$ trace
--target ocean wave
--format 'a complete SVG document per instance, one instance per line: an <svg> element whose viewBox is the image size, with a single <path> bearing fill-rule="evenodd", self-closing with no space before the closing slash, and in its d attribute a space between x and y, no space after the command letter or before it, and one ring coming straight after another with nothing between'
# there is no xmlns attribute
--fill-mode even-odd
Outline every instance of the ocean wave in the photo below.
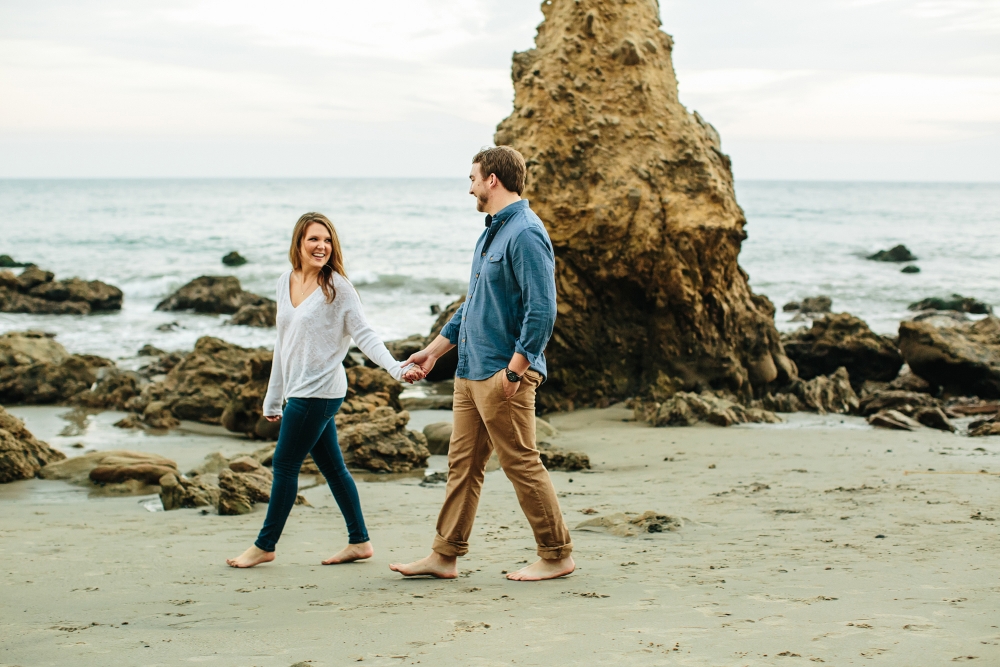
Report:
<svg viewBox="0 0 1000 667"><path fill-rule="evenodd" d="M459 296L467 291L467 286L466 282L450 279L426 277L419 277L396 274L380 274L376 276L366 276L362 274L353 278L353 283L362 291L404 291L414 294L442 294Z"/></svg>

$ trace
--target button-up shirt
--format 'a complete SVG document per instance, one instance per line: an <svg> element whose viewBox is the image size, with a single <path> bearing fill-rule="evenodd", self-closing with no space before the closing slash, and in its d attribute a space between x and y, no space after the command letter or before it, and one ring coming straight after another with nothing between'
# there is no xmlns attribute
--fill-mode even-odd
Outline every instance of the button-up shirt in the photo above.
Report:
<svg viewBox="0 0 1000 667"><path fill-rule="evenodd" d="M552 333L556 315L556 292L554 276L554 254L551 242L541 220L530 210L528 200L519 200L486 219L486 228L478 240L473 259L467 299L440 333L458 347L457 377L473 380L487 379L506 367L516 351L527 358L532 369L546 377L547 369L543 351Z"/></svg>

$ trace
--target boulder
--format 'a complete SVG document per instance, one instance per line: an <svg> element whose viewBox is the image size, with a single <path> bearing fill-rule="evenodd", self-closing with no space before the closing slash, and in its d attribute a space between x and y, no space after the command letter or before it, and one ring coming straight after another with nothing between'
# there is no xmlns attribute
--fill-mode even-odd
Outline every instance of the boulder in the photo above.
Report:
<svg viewBox="0 0 1000 667"><path fill-rule="evenodd" d="M805 313L813 314L830 313L832 306L832 299L824 294L816 297L808 297L799 302L792 302L786 303L783 307L783 311L787 312L798 311Z"/></svg>
<svg viewBox="0 0 1000 667"><path fill-rule="evenodd" d="M156 306L157 311L178 311L191 310L201 313L226 314L235 314L244 306L261 306L273 300L243 290L238 279L232 276L201 276L186 284Z"/></svg>
<svg viewBox="0 0 1000 667"><path fill-rule="evenodd" d="M452 422L440 422L430 424L424 427L423 434L427 443L428 452L433 455L445 455L448 453L453 426Z"/></svg>
<svg viewBox="0 0 1000 667"><path fill-rule="evenodd" d="M422 433L407 430L405 427L409 420L409 413L405 411L397 413L390 407L380 407L370 414L345 415L343 419L338 419L338 437L345 459L349 466L377 472L405 472L426 467L430 453L427 448L426 440Z"/></svg>
<svg viewBox="0 0 1000 667"><path fill-rule="evenodd" d="M992 315L970 325L941 328L922 322L901 322L899 332L899 346L905 360L914 373L924 379L933 387L942 387L946 395L975 396L990 399L1000 398L1000 320Z"/></svg>
<svg viewBox="0 0 1000 667"><path fill-rule="evenodd" d="M919 408L939 408L942 402L925 393L894 390L875 391L861 399L858 408L858 412L865 417L887 410L895 410L912 417Z"/></svg>
<svg viewBox="0 0 1000 667"><path fill-rule="evenodd" d="M5 254L0 254L0 268L15 268L31 266L29 265L31 264L18 262L9 255Z"/></svg>
<svg viewBox="0 0 1000 667"><path fill-rule="evenodd" d="M224 265L234 267L243 265L247 263L247 260L241 255L237 251L233 250L225 255L221 260Z"/></svg>
<svg viewBox="0 0 1000 667"><path fill-rule="evenodd" d="M930 310L941 311L953 311L963 313L986 315L993 312L992 306L970 297L966 297L954 293L950 298L941 298L935 297L927 298L909 305L908 309L912 311L926 311Z"/></svg>
<svg viewBox="0 0 1000 667"><path fill-rule="evenodd" d="M413 354L420 351L432 340L419 334L415 334L403 339L388 341L384 344L396 360L400 361L405 361ZM371 360L366 358L365 365L372 368L377 367Z"/></svg>
<svg viewBox="0 0 1000 667"><path fill-rule="evenodd" d="M688 392L679 392L663 403L652 401L635 403L635 418L639 421L645 421L654 426L691 426L700 422L705 422L719 426L727 426L743 423L781 423L781 419L772 412L758 407L746 407L734 401L706 392L699 395Z"/></svg>
<svg viewBox="0 0 1000 667"><path fill-rule="evenodd" d="M905 245L900 244L895 246L888 250L881 250L867 257L870 260L888 262L909 262L916 261L918 258L911 253Z"/></svg>
<svg viewBox="0 0 1000 667"><path fill-rule="evenodd" d="M207 474L191 479L182 475L171 473L162 477L159 481L161 502L165 511L177 509L210 506L218 506L221 492L218 476L213 474Z"/></svg>
<svg viewBox="0 0 1000 667"><path fill-rule="evenodd" d="M565 450L545 442L540 442L538 448L541 461L547 470L575 471L587 469L591 468L590 460L588 455L581 452Z"/></svg>
<svg viewBox="0 0 1000 667"><path fill-rule="evenodd" d="M814 321L810 329L803 328L783 338L784 348L789 358L795 362L799 377L806 380L834 373L841 367L845 367L856 392L868 380L888 382L896 378L903 364L903 357L890 338L873 333L864 321L847 313L828 315Z"/></svg>
<svg viewBox="0 0 1000 667"><path fill-rule="evenodd" d="M97 381L99 372L105 368L113 367L113 362L93 355L71 355L47 334L30 332L14 332L0 335L0 403L11 404L44 404L72 402L76 396L88 390Z"/></svg>
<svg viewBox="0 0 1000 667"><path fill-rule="evenodd" d="M94 452L52 463L41 469L39 476L45 479L63 480L71 483L85 486L90 485L122 484L133 480L144 486L155 486L163 475L178 473L176 463L169 459L154 454L120 450Z"/></svg>
<svg viewBox="0 0 1000 667"><path fill-rule="evenodd" d="M912 417L923 426L943 431L954 432L957 430L942 409L938 407L924 407L916 410Z"/></svg>
<svg viewBox="0 0 1000 667"><path fill-rule="evenodd" d="M984 420L978 420L969 425L969 436L973 437L1000 436L1000 418L994 417L995 418Z"/></svg>
<svg viewBox="0 0 1000 667"><path fill-rule="evenodd" d="M269 502L271 482L273 477L269 469L261 468L259 473L242 473L233 471L227 468L219 472L219 486L221 490L218 501L218 511L220 515L236 515L249 513L256 502Z"/></svg>
<svg viewBox="0 0 1000 667"><path fill-rule="evenodd" d="M124 410L129 400L139 395L144 380L137 372L120 370L115 366L108 366L97 369L95 383L89 388L81 392L72 398L72 404L93 409Z"/></svg>
<svg viewBox="0 0 1000 667"><path fill-rule="evenodd" d="M774 307L765 297L754 295L736 259L746 235L744 214L735 199L730 159L723 151L717 130L697 114L691 113L680 103L672 62L673 39L661 30L657 2L603 3L543 2L544 21L538 28L534 49L513 55L514 110L497 128L494 143L516 147L526 158L528 172L525 196L546 226L555 251L558 316L546 352L550 376L538 393L539 406L546 410L594 404L604 405L628 396L645 396L658 384L673 383L682 391L722 390L748 400L754 389L795 372L784 353L773 321Z"/></svg>
<svg viewBox="0 0 1000 667"><path fill-rule="evenodd" d="M779 393L773 394L768 392L761 401L761 406L763 409L777 413L792 413L802 411L806 409L796 394L788 393Z"/></svg>
<svg viewBox="0 0 1000 667"><path fill-rule="evenodd" d="M78 278L56 281L52 273L31 265L18 276L8 271L0 272L0 312L47 314L88 314L95 311L109 311L120 310L123 295L120 289L99 281L85 281Z"/></svg>
<svg viewBox="0 0 1000 667"><path fill-rule="evenodd" d="M430 382L436 382L453 378L457 369L458 359L457 346L440 357L425 379ZM448 305L438 316L426 339L428 343L434 340L453 317L461 305L465 302L466 296L464 295L457 300Z"/></svg>
<svg viewBox="0 0 1000 667"><path fill-rule="evenodd" d="M241 307L226 324L229 325L242 325L260 328L276 327L276 320L277 306L275 302L270 301L266 303L258 305L246 305Z"/></svg>
<svg viewBox="0 0 1000 667"><path fill-rule="evenodd" d="M35 438L25 427L23 422L9 413L0 405L0 484L35 477L43 467L66 458L64 454L52 448L46 443Z"/></svg>
<svg viewBox="0 0 1000 667"><path fill-rule="evenodd" d="M822 415L827 413L846 414L856 411L859 405L859 399L851 384L849 375L845 367L840 367L832 374L828 376L818 376L807 381L799 379L790 384L790 390L801 402L805 407Z"/></svg>
<svg viewBox="0 0 1000 667"><path fill-rule="evenodd" d="M914 265L909 265L901 268L901 273L908 274L916 274L921 272L921 270L918 266Z"/></svg>
<svg viewBox="0 0 1000 667"><path fill-rule="evenodd" d="M874 427L887 429L912 431L921 428L921 424L915 420L895 410L884 410L868 417L868 423Z"/></svg>

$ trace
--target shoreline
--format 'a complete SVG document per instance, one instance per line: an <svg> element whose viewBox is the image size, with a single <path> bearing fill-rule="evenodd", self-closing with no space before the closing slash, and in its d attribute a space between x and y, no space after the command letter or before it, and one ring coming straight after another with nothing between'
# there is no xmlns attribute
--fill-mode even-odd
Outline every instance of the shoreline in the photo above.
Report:
<svg viewBox="0 0 1000 667"><path fill-rule="evenodd" d="M977 665L1000 661L1000 635L994 615L1000 590L985 585L989 564L1000 548L1000 515L1000 477L984 475L904 475L907 470L1000 472L1000 443L935 431L903 432L846 428L653 428L630 420L627 410L613 408L552 415L561 444L589 454L593 471L551 473L573 534L579 571L566 579L532 585L506 581L500 572L534 557L532 538L503 472L488 473L469 557L462 559L457 581L403 580L387 570L386 563L425 555L444 488L420 486L418 479L358 483L377 552L371 562L333 568L317 564L343 541L342 520L325 486L303 491L315 508L295 508L273 564L236 572L222 562L249 543L263 515L224 517L192 510L150 513L131 497L79 503L10 502L0 523L1 547L8 569L0 664L109 664L174 664L183 660L222 665L340 665L362 659L365 664L649 664L772 665L787 656L839 665L879 659L884 664L938 664L975 655ZM652 510L684 521L679 530L628 538L577 529L587 509L601 515Z"/></svg>

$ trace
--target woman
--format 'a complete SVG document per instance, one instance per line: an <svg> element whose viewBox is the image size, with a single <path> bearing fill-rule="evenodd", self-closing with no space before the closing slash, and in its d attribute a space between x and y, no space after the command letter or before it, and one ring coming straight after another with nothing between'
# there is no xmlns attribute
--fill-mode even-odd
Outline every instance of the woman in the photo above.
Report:
<svg viewBox="0 0 1000 667"><path fill-rule="evenodd" d="M328 483L348 526L349 545L322 564L336 564L369 558L374 554L364 523L357 488L344 463L338 441L334 417L347 394L347 381L343 363L352 338L366 355L388 371L396 380L415 381L423 378L423 372L416 365L405 372L366 322L358 295L346 276L339 241L332 223L320 213L307 213L297 220L288 257L294 269L283 274L277 283L277 337L268 389L264 399L264 417L271 422L282 421L273 461L273 482L266 518L255 544L238 557L226 560L231 567L246 568L274 560L276 545L297 495L298 473L307 454L311 454Z"/></svg>

